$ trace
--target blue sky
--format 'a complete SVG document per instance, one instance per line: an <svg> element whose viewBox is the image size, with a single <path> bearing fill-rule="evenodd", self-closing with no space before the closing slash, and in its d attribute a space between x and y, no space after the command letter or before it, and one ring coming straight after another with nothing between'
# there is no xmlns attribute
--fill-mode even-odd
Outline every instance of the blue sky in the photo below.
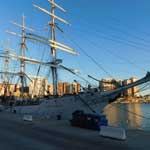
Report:
<svg viewBox="0 0 150 150"><path fill-rule="evenodd" d="M129 78L132 76L143 77L148 70L150 70L150 20L149 13L150 15L150 0L96 0L92 1L86 0L57 0L57 3L63 6L67 10L66 14L56 10L56 14L68 20L72 25L69 27L60 23L59 26L64 30L64 34L57 31L57 40L77 50L81 54L78 56L74 56L58 51L58 57L63 59L63 64L69 67L75 68L80 70L82 76L91 82L93 82L92 80L87 78L87 73L99 79L104 78L111 77L123 79ZM0 11L0 48L4 47L7 39L9 38L11 47L15 49L19 54L19 44L20 40L5 33L7 29L18 32L20 31L14 26L10 24L10 21L15 21L20 22L22 13L26 16L26 22L27 26L35 28L38 33L48 37L48 30L46 30L47 23L51 18L47 15L35 9L32 5L34 3L49 10L50 6L47 0L1 0ZM43 59L48 60L49 56L49 48L39 44L32 44L31 42L27 42L28 49L27 56L40 59L43 54L45 55ZM64 71L60 70L59 80L64 81L68 80L72 82L74 78L80 81L82 80ZM32 66L27 67L27 72L31 74L35 73L38 67ZM48 69L42 69L40 75L46 74ZM96 65L91 59L91 58L98 63ZM14 64L12 61L12 69ZM90 58L86 56L87 54Z"/></svg>

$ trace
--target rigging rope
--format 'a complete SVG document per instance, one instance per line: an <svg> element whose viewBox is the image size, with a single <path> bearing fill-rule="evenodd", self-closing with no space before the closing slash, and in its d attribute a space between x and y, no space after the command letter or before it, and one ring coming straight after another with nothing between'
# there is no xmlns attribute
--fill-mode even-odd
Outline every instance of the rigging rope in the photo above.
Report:
<svg viewBox="0 0 150 150"><path fill-rule="evenodd" d="M72 42L85 54L88 58L102 70L110 77L112 77L112 75L103 67L101 67L103 66L99 63L91 56L82 48L78 45L80 44L76 44L78 43L76 42L72 39L71 38L69 35L67 35ZM65 35L64 34L64 36L65 36Z"/></svg>
<svg viewBox="0 0 150 150"><path fill-rule="evenodd" d="M137 39L143 42L145 42L146 44L124 39L121 39L121 37L119 37L112 35L114 36L108 35L110 36L105 35L105 33L104 33L100 35L99 36L104 39L119 43L120 44L124 44L137 49L137 48L139 49L143 48L141 49L143 50L147 53L148 52L149 54L148 46L149 48L149 45L145 45L149 43L145 41L144 40L144 39L135 35L133 35L130 33L126 33L126 31L122 31L121 29L117 29L115 25L115 27L111 27L110 25L103 24L105 28L109 28L110 30L110 28L114 30L118 30L117 31L131 36L128 37L134 37L134 40ZM92 27L88 27L86 32L89 32L89 29L94 29L94 34L96 34L100 32L96 29L95 30L95 26L90 26ZM86 24L85 26L87 26L90 24L86 21L88 20L84 20L85 25ZM100 33L102 33L104 31L102 30ZM80 30L79 28L77 31ZM79 18L78 21L80 21ZM140 47L143 46L145 47ZM83 19L82 20L83 22ZM138 45L140 46L137 46Z"/></svg>
<svg viewBox="0 0 150 150"><path fill-rule="evenodd" d="M39 75L41 67L42 64L40 64L38 68L37 74L36 75L36 79L37 79L37 78ZM37 81L35 80L32 92L32 96L34 92L37 85L36 86ZM42 62L44 58L45 54L45 49L42 54L41 61ZM40 89L39 91L38 95L40 93Z"/></svg>
<svg viewBox="0 0 150 150"><path fill-rule="evenodd" d="M105 52L108 53L108 54L120 59L120 60L124 60L125 62L129 62L128 63L133 65L141 70L145 72L145 68L144 68L140 66L128 59L124 57L118 55L111 51L107 49L106 50ZM95 45L98 44L94 42L89 40L89 38L88 40L86 36L86 41L87 39L89 44L90 42L95 48L99 48L99 47ZM103 47L103 49L104 49L104 48Z"/></svg>

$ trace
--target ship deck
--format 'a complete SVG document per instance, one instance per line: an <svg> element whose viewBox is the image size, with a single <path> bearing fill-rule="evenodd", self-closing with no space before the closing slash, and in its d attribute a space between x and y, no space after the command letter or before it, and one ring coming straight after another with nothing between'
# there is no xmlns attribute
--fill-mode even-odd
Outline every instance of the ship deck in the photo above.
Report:
<svg viewBox="0 0 150 150"><path fill-rule="evenodd" d="M127 140L123 141L120 141L99 136L99 132L95 131L72 127L68 121L54 121L47 119L33 119L33 122L24 122L21 115L14 114L7 112L0 112L0 149L10 150L14 150L18 149L22 150L26 149L31 150L64 150L82 150L86 149L87 150L120 150L118 149L125 150L147 150L150 145L149 138L150 140L150 131L134 130L127 130Z"/></svg>

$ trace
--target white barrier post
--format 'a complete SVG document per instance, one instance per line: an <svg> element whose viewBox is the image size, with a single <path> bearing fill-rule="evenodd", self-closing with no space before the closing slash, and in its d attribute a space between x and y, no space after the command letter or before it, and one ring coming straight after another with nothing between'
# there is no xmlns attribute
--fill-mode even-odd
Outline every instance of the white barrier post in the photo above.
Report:
<svg viewBox="0 0 150 150"><path fill-rule="evenodd" d="M100 135L106 137L117 139L122 140L126 140L126 136L125 129L116 127L102 126L101 125Z"/></svg>
<svg viewBox="0 0 150 150"><path fill-rule="evenodd" d="M32 122L33 120L32 115L24 115L23 118L24 121L27 121Z"/></svg>

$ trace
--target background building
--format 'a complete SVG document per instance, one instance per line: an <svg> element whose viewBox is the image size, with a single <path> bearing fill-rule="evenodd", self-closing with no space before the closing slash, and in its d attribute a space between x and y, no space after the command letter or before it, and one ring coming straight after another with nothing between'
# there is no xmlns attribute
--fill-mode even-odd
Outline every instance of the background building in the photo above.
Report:
<svg viewBox="0 0 150 150"><path fill-rule="evenodd" d="M72 83L72 84L68 82L59 82L58 85L58 95L60 96L70 94L77 94L81 91L80 90L81 87L79 83ZM53 95L53 85L51 84L49 85L48 86L48 90L50 95Z"/></svg>
<svg viewBox="0 0 150 150"><path fill-rule="evenodd" d="M51 84L49 85L48 86L48 93L49 95L53 95L53 85Z"/></svg>
<svg viewBox="0 0 150 150"><path fill-rule="evenodd" d="M72 91L73 89L72 93L74 94L78 94L81 90L81 85L80 84L75 82L75 83L72 84L72 88L73 86Z"/></svg>
<svg viewBox="0 0 150 150"><path fill-rule="evenodd" d="M127 90L126 89L123 93L123 96L127 96L138 97L140 96L139 92L139 88L140 87L136 86L131 88ZM122 85L128 85L128 84L136 82L138 79L136 77L132 77L129 79L127 79L122 82Z"/></svg>
<svg viewBox="0 0 150 150"><path fill-rule="evenodd" d="M31 82L30 81L29 90L29 95L32 97L36 96L41 97L47 95L47 92L48 88L47 90L48 86L48 79L47 78L37 77L38 78L33 78Z"/></svg>
<svg viewBox="0 0 150 150"><path fill-rule="evenodd" d="M99 87L100 85L100 90L103 91L107 91L112 90L121 86L121 80L111 78L108 78L100 80Z"/></svg>
<svg viewBox="0 0 150 150"><path fill-rule="evenodd" d="M123 86L127 85L131 83L133 83L137 81L137 78L136 77L132 77L129 79L127 79L123 81L116 79L110 78L102 79L100 82L100 90L103 91L107 91L112 90L121 86ZM139 88L140 87L137 86L133 87L124 91L123 93L122 91L122 96L128 97L126 96L138 97L140 96L139 92Z"/></svg>

